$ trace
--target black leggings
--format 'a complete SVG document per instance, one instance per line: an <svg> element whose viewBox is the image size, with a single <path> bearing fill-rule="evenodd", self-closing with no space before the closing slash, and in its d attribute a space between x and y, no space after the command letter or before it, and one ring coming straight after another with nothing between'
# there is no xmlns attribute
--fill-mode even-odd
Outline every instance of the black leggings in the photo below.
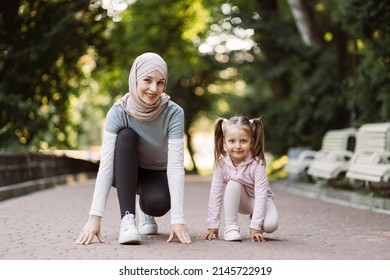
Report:
<svg viewBox="0 0 390 280"><path fill-rule="evenodd" d="M116 142L114 164L114 185L117 189L118 197L122 219L126 211L135 214L135 204L136 194L140 194L140 206L143 212L149 215L158 217L166 214L170 209L170 195L166 170L151 170L138 167L138 135L130 128L123 128L118 134Z"/></svg>

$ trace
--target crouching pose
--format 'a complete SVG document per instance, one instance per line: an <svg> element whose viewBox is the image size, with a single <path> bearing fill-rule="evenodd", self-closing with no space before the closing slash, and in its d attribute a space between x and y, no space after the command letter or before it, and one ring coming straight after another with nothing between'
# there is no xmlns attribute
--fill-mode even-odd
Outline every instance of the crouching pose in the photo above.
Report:
<svg viewBox="0 0 390 280"><path fill-rule="evenodd" d="M119 237L119 243L123 244L140 243L142 234L158 234L158 225L153 217L165 215L171 209L171 227L168 242L172 241L175 236L183 243L190 243L191 241L185 222L183 213L184 179L183 155L184 147L184 114L183 109L171 100L165 92L168 80L166 63L160 56L154 53L144 53L135 59L130 71L129 80L129 91L113 105L107 114L103 137L101 161L97 176L93 198L88 220L77 239L77 244L88 245L96 235L100 242L104 242L101 232L101 219L104 215L104 210L111 186L116 188L119 202L121 219ZM136 213L139 218L136 223Z"/></svg>
<svg viewBox="0 0 390 280"><path fill-rule="evenodd" d="M215 159L215 168L210 189L207 224L208 228L207 232L203 235L203 239L211 240L213 237L217 238L220 224L222 204L223 205L225 225L223 238L228 241L241 241L240 229L238 225L238 213L249 215L250 240L260 242L264 241L263 232L272 233L278 228L279 218L274 202L274 196L269 184L266 173L266 163L264 155L264 127L261 119L250 119L240 116L236 116L229 119L219 118L215 125L215 133L214 137L215 143L214 155Z"/></svg>

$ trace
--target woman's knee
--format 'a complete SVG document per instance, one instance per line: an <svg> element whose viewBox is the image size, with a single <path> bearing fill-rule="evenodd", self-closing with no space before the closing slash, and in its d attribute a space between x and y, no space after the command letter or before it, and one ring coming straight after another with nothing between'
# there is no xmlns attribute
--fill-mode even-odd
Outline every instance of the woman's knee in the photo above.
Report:
<svg viewBox="0 0 390 280"><path fill-rule="evenodd" d="M138 134L137 136L137 134L133 129L129 128L122 128L118 133L117 138L117 142L119 139L119 141L123 140L129 143L128 141L137 141Z"/></svg>
<svg viewBox="0 0 390 280"><path fill-rule="evenodd" d="M118 176L121 178L125 178L124 181L127 182L129 177L135 179L137 178L138 158L138 137L136 133L132 129L128 128L123 128L125 129L120 130L117 137L115 147L114 160L115 180L118 181Z"/></svg>
<svg viewBox="0 0 390 280"><path fill-rule="evenodd" d="M162 192L159 193L157 192L152 195L145 196L141 195L140 198L140 206L142 211L148 215L159 217L164 215L169 211L171 207L170 200L170 196Z"/></svg>

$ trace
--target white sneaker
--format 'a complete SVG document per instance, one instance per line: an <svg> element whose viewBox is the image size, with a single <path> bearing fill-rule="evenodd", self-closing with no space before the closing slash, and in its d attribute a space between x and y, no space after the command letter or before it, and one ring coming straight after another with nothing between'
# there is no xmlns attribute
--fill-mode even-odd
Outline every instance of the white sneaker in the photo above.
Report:
<svg viewBox="0 0 390 280"><path fill-rule="evenodd" d="M141 238L135 222L135 218L133 214L131 214L127 211L121 221L121 225L119 239L119 243L122 244L128 244L139 243L141 240Z"/></svg>
<svg viewBox="0 0 390 280"><path fill-rule="evenodd" d="M136 210L138 215L139 229L140 234L147 235L157 235L158 233L158 226L156 222L154 217L146 214L142 211L139 205L139 200L137 200L137 210Z"/></svg>
<svg viewBox="0 0 390 280"><path fill-rule="evenodd" d="M240 230L238 226L239 225L229 225L225 227L224 232L224 240L229 241L241 241Z"/></svg>

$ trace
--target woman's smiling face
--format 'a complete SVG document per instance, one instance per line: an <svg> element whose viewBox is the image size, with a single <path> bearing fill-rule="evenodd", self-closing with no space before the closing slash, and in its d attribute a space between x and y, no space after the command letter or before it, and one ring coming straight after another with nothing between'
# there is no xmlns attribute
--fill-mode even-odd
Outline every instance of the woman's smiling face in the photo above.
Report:
<svg viewBox="0 0 390 280"><path fill-rule="evenodd" d="M152 104L156 103L159 99L161 95L165 90L166 82L163 75L159 72L157 71L153 71L140 78L137 82L137 93L140 99L147 104L151 105Z"/></svg>

